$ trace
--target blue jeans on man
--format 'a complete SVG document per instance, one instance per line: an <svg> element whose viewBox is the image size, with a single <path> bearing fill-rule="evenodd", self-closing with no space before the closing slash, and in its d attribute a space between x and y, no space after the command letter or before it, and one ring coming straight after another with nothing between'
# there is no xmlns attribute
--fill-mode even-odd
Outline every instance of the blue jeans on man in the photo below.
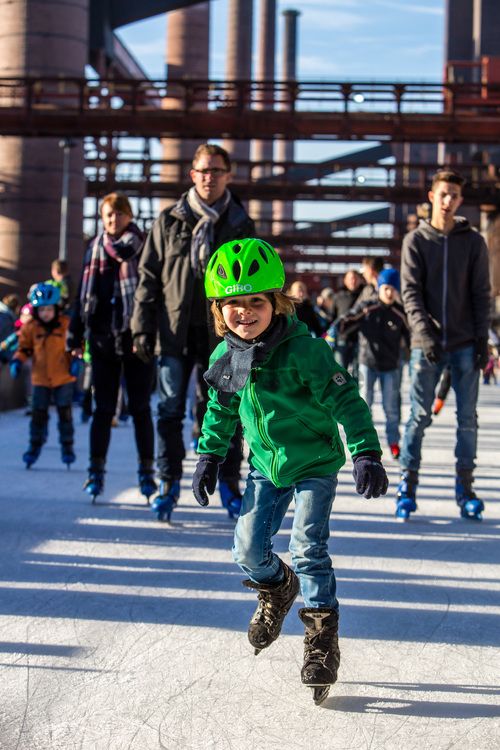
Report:
<svg viewBox="0 0 500 750"><path fill-rule="evenodd" d="M280 559L273 551L272 538L280 528L286 513L293 499L295 503L291 539L289 546L293 568L299 579L305 607L339 609L336 594L336 580L328 549L329 521L337 484L337 474L300 480L293 486L279 488L256 470L252 468L248 477L241 508L234 535L233 558L245 574L256 583L267 583L278 582L281 571Z"/></svg>
<svg viewBox="0 0 500 750"><path fill-rule="evenodd" d="M208 397L208 389L202 375L208 367L208 350L205 358L193 351L191 355L184 356L164 355L159 360L159 395L157 429L158 435L158 468L161 479L176 480L182 478L182 467L185 451L183 435L183 425L186 409L186 400L191 373L195 367L196 381L196 420L201 428ZM242 459L242 435L240 427L232 438L226 459L220 467L219 475L220 479L238 481L240 476L240 466Z"/></svg>
<svg viewBox="0 0 500 750"><path fill-rule="evenodd" d="M389 446L399 444L400 435L399 424L400 415L399 410L399 395L401 378L399 369L384 371L378 370L360 363L359 368L360 391L363 398L371 409L374 398L374 390L376 382L379 381L382 395L382 404L386 421L386 437Z"/></svg>
<svg viewBox="0 0 500 750"><path fill-rule="evenodd" d="M457 428L455 454L457 472L474 470L477 447L477 415L476 411L480 371L475 366L475 348L471 345L449 352L444 352L438 364L429 364L421 348L412 349L410 360L410 415L407 422L400 457L400 465L403 470L418 473L420 467L422 442L425 429L432 421L432 407L437 384L444 368L449 365L451 369L451 380L456 399Z"/></svg>

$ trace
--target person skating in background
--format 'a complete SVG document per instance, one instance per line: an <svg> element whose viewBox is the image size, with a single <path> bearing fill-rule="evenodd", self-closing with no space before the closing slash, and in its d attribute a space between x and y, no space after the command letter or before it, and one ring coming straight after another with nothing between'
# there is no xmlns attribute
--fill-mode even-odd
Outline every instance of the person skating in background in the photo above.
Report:
<svg viewBox="0 0 500 750"><path fill-rule="evenodd" d="M322 335L324 335L334 320L335 300L335 291L330 287L324 287L321 291L316 300L316 304L314 308L316 314L320 322L322 330Z"/></svg>
<svg viewBox="0 0 500 750"><path fill-rule="evenodd" d="M31 303L27 303L21 307L18 318L14 322L14 330L5 338L0 343L0 361L9 362L15 352L18 348L20 329L33 318L33 307Z"/></svg>
<svg viewBox="0 0 500 750"><path fill-rule="evenodd" d="M94 499L103 492L105 467L111 435L111 426L116 407L122 371L126 382L129 396L129 411L133 419L138 463L138 480L141 493L148 499L157 490L154 478L154 431L150 403L155 371L154 359L145 364L133 351L130 322L133 306L133 297L138 281L138 265L144 242L143 234L133 221L132 209L126 196L119 193L112 193L104 197L100 207L103 229L92 242L85 255L82 275L72 317L68 345L76 356L83 357L84 342L87 340L91 359L95 407L90 428L88 477L84 488Z"/></svg>
<svg viewBox="0 0 500 750"><path fill-rule="evenodd" d="M361 268L361 274L365 283L358 296L355 303L362 303L374 301L378 300L378 275L383 270L384 264L384 258L377 256L367 256L362 259Z"/></svg>
<svg viewBox="0 0 500 750"><path fill-rule="evenodd" d="M69 273L68 263L64 260L56 259L51 262L51 279L45 283L52 283L59 287L61 295L61 309L65 312L69 314L72 308L74 300L74 287L73 282Z"/></svg>
<svg viewBox="0 0 500 750"><path fill-rule="evenodd" d="M361 275L356 270L348 270L344 276L342 288L335 295L332 313L333 321L326 334L326 339L334 351L336 360L355 377L357 377L358 363L358 335L356 330L348 335L338 333L337 321L351 309L356 303L363 288Z"/></svg>
<svg viewBox="0 0 500 750"><path fill-rule="evenodd" d="M160 479L160 492L152 507L159 520L168 520L179 498L185 451L183 432L188 387L193 370L196 377L196 424L202 424L208 395L203 376L216 340L211 324L203 283L204 270L215 248L226 241L254 235L254 225L238 198L228 188L231 178L231 161L226 151L216 144L202 144L195 152L190 173L193 185L174 206L163 211L155 222L147 240L141 261L132 327L137 354L146 362L151 360L158 332L160 342L158 418L157 422L158 450L157 462ZM237 515L241 504L240 469L243 456L241 430L237 428L225 463L220 472L219 490L222 504L231 516Z"/></svg>
<svg viewBox="0 0 500 750"><path fill-rule="evenodd" d="M17 316L17 313L20 307L20 302L17 295L10 294L4 296L0 303L0 342L4 342L11 334L15 333L15 324ZM7 349L7 344L4 348L0 347L0 362L8 362L9 358L6 353Z"/></svg>
<svg viewBox="0 0 500 750"><path fill-rule="evenodd" d="M411 412L406 426L400 457L402 476L396 499L396 516L405 520L417 509L416 496L421 458L421 447L425 430L432 420L431 414L436 386L445 367L450 366L451 382L456 396L457 434L455 450L456 467L455 494L462 518L480 519L485 506L472 489L477 447L477 403L480 371L487 364L490 297L488 250L484 240L465 218L455 216L463 200L462 191L464 180L458 173L445 168L434 175L429 193L432 210L430 221L421 221L417 229L406 235L403 241L401 270L403 303L411 332L410 385Z"/></svg>
<svg viewBox="0 0 500 750"><path fill-rule="evenodd" d="M304 323L295 320L293 301L281 292L285 281L283 264L273 247L257 238L224 244L212 257L205 276L206 296L213 300L212 307L216 330L224 339L211 356L211 366L205 376L211 390L198 448L199 457L193 480L193 492L200 505L207 506L236 424L241 418L250 452L250 471L235 532L232 557L248 578L243 584L258 592L259 605L249 625L248 637L257 654L277 639L284 619L300 589L305 602L298 614L305 626L304 664L301 675L303 683L315 688L315 700L321 701L336 678L340 659L338 643L338 605L335 576L328 550L329 520L337 483L337 473L346 460L337 425L342 423L353 460L353 471L357 492L375 498L387 491L387 477L380 461L381 449L366 403L360 397L356 382L335 360L325 340L311 337ZM290 550L293 570L272 551L272 538L278 531L293 499L295 504Z"/></svg>
<svg viewBox="0 0 500 750"><path fill-rule="evenodd" d="M399 300L400 281L399 272L391 267L381 271L378 277L378 300L367 303L360 302L348 313L338 320L338 330L345 335L355 331L359 333L359 376L361 393L371 410L374 398L374 392L376 381L380 383L382 402L386 423L386 436L388 445L393 458L398 459L400 454L399 402L401 342L403 338L409 346L409 332L403 308Z"/></svg>
<svg viewBox="0 0 500 750"><path fill-rule="evenodd" d="M298 319L306 325L310 333L317 337L321 337L324 333L324 329L322 324L309 297L309 293L306 284L300 280L296 280L290 286L288 293L290 297L296 301L296 314Z"/></svg>
<svg viewBox="0 0 500 750"><path fill-rule="evenodd" d="M11 374L15 378L19 377L23 362L32 359L32 409L30 425L30 445L22 457L28 469L37 461L47 436L50 403L52 399L58 412L58 426L62 461L68 466L76 460L73 448L72 396L75 377L70 373L71 359L66 349L66 339L69 323L68 317L60 313L59 307L60 297L60 290L52 285L42 283L34 286L30 294L30 301L33 308L33 319L21 327L19 338L19 346L10 363Z"/></svg>

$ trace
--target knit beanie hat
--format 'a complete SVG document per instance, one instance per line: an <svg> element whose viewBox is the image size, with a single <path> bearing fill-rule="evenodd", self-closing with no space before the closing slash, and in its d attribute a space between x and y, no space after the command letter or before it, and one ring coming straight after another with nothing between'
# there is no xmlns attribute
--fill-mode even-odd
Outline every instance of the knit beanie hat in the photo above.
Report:
<svg viewBox="0 0 500 750"><path fill-rule="evenodd" d="M377 281L379 289L384 284L393 286L399 293L400 289L400 274L396 269L392 268L385 268L379 273Z"/></svg>

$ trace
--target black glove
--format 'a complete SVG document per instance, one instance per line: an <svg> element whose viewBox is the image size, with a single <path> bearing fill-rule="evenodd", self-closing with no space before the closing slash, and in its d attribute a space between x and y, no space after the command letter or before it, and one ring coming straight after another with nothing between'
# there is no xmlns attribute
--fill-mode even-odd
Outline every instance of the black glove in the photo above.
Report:
<svg viewBox="0 0 500 750"><path fill-rule="evenodd" d="M223 461L222 457L211 454L201 454L198 460L193 477L192 489L196 500L202 506L207 506L209 502L208 494L213 494L217 483L219 464Z"/></svg>
<svg viewBox="0 0 500 750"><path fill-rule="evenodd" d="M376 452L366 452L368 453L359 454L353 458L353 475L356 486L356 491L366 498L377 497L386 494L388 487L388 479L380 458Z"/></svg>
<svg viewBox="0 0 500 750"><path fill-rule="evenodd" d="M140 360L146 364L148 364L152 361L154 354L154 345L152 342L151 337L147 334L137 334L133 340L134 349L137 356Z"/></svg>
<svg viewBox="0 0 500 750"><path fill-rule="evenodd" d="M476 369L482 370L486 367L489 358L488 341L488 337L481 337L476 340L475 345L475 365Z"/></svg>
<svg viewBox="0 0 500 750"><path fill-rule="evenodd" d="M422 348L424 355L426 359L429 364L437 364L440 360L443 352L442 347L439 341L433 337L429 335L430 336L422 336Z"/></svg>

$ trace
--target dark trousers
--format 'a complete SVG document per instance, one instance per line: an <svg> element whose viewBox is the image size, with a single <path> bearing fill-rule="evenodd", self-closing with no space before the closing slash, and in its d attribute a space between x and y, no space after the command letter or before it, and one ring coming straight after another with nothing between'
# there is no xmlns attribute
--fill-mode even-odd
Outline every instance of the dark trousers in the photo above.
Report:
<svg viewBox="0 0 500 750"><path fill-rule="evenodd" d="M137 452L140 460L154 460L154 429L151 412L150 401L155 374L156 362L145 364L131 351L119 356L108 347L104 348L91 339L90 345L95 406L90 431L90 459L106 459L110 441L112 420L115 413L122 372L125 381L129 402L129 412L133 419Z"/></svg>
<svg viewBox="0 0 500 750"><path fill-rule="evenodd" d="M56 407L59 419L58 425L60 444L72 448L74 432L72 418L72 412L73 382L66 384L53 388L37 385L33 386L32 395L32 411L30 427L30 441L32 446L39 447L45 442L47 436L48 412L52 399Z"/></svg>
<svg viewBox="0 0 500 750"><path fill-rule="evenodd" d="M182 475L182 462L185 456L183 436L183 422L185 415L187 391L191 375L194 367L196 378L196 419L200 427L205 413L208 397L208 388L203 378L203 373L208 369L209 351L207 337L194 336L190 338L186 355L182 356L165 355L160 358L159 377L159 396L157 430L158 436L158 467L160 475L163 479L180 479ZM226 459L220 468L219 478L226 481L240 479L240 467L243 456L242 449L242 432L240 424L231 441Z"/></svg>

